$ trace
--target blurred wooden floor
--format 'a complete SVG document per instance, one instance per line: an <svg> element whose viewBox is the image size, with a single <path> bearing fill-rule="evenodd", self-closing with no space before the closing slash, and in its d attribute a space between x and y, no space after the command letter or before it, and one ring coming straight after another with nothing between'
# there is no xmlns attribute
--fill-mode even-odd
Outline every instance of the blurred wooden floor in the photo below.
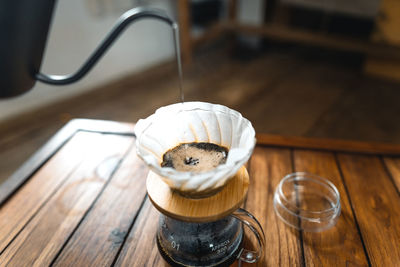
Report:
<svg viewBox="0 0 400 267"><path fill-rule="evenodd" d="M239 111L253 123L257 132L296 136L323 137L358 140L400 143L400 85L363 76L359 64L346 55L305 51L289 47L282 49L271 49L247 58L240 50L234 58L226 50L216 49L206 52L200 52L196 55L194 64L184 71L185 101L196 100L224 104ZM178 101L179 93L175 65L171 63L159 66L145 72L127 77L111 84L107 84L95 91L53 105L0 124L0 182L5 179L71 118L88 118L134 122L153 113L156 108Z"/></svg>

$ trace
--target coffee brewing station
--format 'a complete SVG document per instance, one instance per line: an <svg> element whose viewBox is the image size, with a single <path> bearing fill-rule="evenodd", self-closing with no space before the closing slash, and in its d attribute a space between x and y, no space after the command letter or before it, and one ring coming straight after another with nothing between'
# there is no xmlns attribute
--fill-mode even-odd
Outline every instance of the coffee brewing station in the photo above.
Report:
<svg viewBox="0 0 400 267"><path fill-rule="evenodd" d="M228 266L236 261L254 263L262 259L266 244L264 231L256 218L242 207L247 195L251 180L245 166L251 155L256 144L255 131L251 123L238 112L222 105L200 102L183 102L183 95L180 103L159 108L154 114L137 122L135 129L137 154L150 169L147 179L147 194L153 205L160 213L158 230L154 233L157 247L164 260L174 266ZM0 47L1 58L0 67L0 97L5 98L19 95L31 89L37 81L54 85L63 85L75 82L87 74L128 25L140 19L154 19L171 26L172 31L175 35L175 47L179 72L181 76L178 28L174 20L161 10L146 8L135 8L123 14L110 32L76 73L68 75L49 75L39 72L54 5L52 0L22 1L3 1L0 5L1 20L0 27L3 37ZM340 204L338 192L332 184L323 185L324 181L317 177L303 175L286 176L277 189L274 201L275 212L285 223L296 228L311 231L322 231L334 225L340 213ZM182 144L188 146L195 143L216 145L226 149L223 162L204 171L178 171L173 165L161 166L166 152ZM333 202L338 203L330 216L322 219L314 218L308 224L304 223L299 227L298 221L302 211L296 208L303 199L297 194L313 182L326 189ZM215 153L205 145L200 152L201 156L184 155L183 160L185 165L198 165L210 152ZM245 236L252 240L252 247L248 247ZM284 198L292 195L292 199ZM18 23L22 20L28 23Z"/></svg>
<svg viewBox="0 0 400 267"><path fill-rule="evenodd" d="M185 266L205 266L228 265L239 259L248 262L256 262L263 254L265 239L261 226L253 216L240 207L245 198L249 182L248 174L243 165L249 158L255 143L255 134L250 122L245 119L237 112L222 106L205 103L180 103L169 107L164 107L157 112L157 116L153 116L138 123L136 128L138 153L153 171L147 179L148 193L154 205L160 212L160 226L157 233L157 245L162 256L172 265ZM54 85L66 85L77 81L87 74L128 25L140 19L156 19L171 26L178 41L177 24L161 10L146 8L135 8L123 14L110 32L77 72L69 75L48 75L39 72L55 1L42 0L33 2L29 1L20 1L2 2L0 8L3 12L1 28L4 38L0 45L2 55L0 85L0 94L2 98L17 96L31 89L37 81ZM163 138L167 136L177 141L180 135L185 142L193 141L200 142L219 140L218 144L222 144L231 149L226 163L212 171L199 173L180 173L170 168L162 169L152 156L159 148L151 147L152 141L161 142L158 138ZM172 132L160 137L154 136L153 128L166 126L156 124L165 122L164 115L171 116L167 121L177 123L182 127L187 127L181 132ZM254 252L241 247L244 233L242 224L248 226L258 240L258 250ZM188 127L197 127L203 125L198 116L212 116L211 125L192 133L193 140L188 139ZM176 41L177 60L180 69L179 47ZM28 23L21 26L19 20L23 18ZM173 140L162 140L172 144ZM211 140L202 138L210 135ZM223 130L221 136L217 127ZM149 148L156 149L149 154ZM246 138L241 138L243 130ZM209 130L204 136L204 130ZM168 114L161 114L164 110Z"/></svg>
<svg viewBox="0 0 400 267"><path fill-rule="evenodd" d="M255 132L250 122L238 112L221 105L199 102L187 102L170 105L160 108L151 116L143 120L139 120L135 128L137 153L151 170L147 178L147 192L152 203L161 213L156 242L160 252L166 261L173 265L184 266L210 266L229 265L237 259L250 263L257 262L263 255L265 240L263 229L255 217L240 207L243 203L247 194L249 183L249 176L244 165L250 157L255 145ZM200 144L211 143L228 149L228 154L225 162L207 171L197 172L182 172L170 167L161 167L160 163L166 151L180 144L189 144L196 143ZM242 225L249 228L257 241L257 247L255 251L249 250L243 246L244 233ZM187 150L184 157L196 157ZM206 154L210 149L206 147L201 153ZM200 165L204 157L200 156L200 163L194 163Z"/></svg>

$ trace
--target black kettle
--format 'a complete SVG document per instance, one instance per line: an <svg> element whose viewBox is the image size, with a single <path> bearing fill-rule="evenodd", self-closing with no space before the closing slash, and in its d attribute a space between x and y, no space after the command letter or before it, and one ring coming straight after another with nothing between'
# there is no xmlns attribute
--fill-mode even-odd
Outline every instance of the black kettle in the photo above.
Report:
<svg viewBox="0 0 400 267"><path fill-rule="evenodd" d="M72 83L82 78L96 63L117 38L124 29L132 22L142 18L153 18L158 19L167 23L172 27L177 28L176 24L172 19L168 17L164 11L150 8L134 8L124 13L117 21L115 25L109 33L81 67L75 73L68 75L47 75L39 72L50 25L55 4L55 0L5 0L0 2L0 98L10 97L19 95L31 89L37 80L44 83L56 85L64 85Z"/></svg>

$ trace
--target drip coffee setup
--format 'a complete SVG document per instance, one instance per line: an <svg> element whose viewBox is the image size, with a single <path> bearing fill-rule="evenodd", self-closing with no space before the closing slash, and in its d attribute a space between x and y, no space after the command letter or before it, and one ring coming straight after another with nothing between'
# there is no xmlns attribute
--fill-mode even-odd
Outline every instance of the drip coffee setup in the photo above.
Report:
<svg viewBox="0 0 400 267"><path fill-rule="evenodd" d="M165 261L174 266L228 266L236 261L250 263L261 261L265 253L266 243L264 231L257 218L243 208L251 182L246 166L256 144L255 131L250 121L243 117L239 112L222 105L202 102L184 102L178 25L162 11L153 9L141 8L132 9L121 16L114 28L77 72L73 74L63 76L43 74L39 72L54 2L42 0L37 3L33 13L17 4L4 3L0 5L11 5L8 9L13 11L4 18L14 25L18 22L12 14L26 14L27 20L37 21L26 28L17 28L24 42L13 43L11 37L1 44L0 51L10 51L2 64L8 68L1 68L0 97L11 97L27 91L35 84L36 80L53 85L65 85L79 80L90 70L129 24L139 19L146 18L157 19L170 25L173 31L180 86L180 103L162 107L149 117L138 121L134 128L137 154L150 169L149 175L145 176L147 193L152 205L160 212L158 227L154 234L158 250ZM273 200L275 213L286 225L302 231L319 232L329 229L336 224L341 212L340 195L334 184L322 177L307 173L293 173L284 177L276 188ZM255 248L247 248L245 233L253 236ZM16 33L4 28L5 36ZM18 54L19 61L14 61Z"/></svg>
<svg viewBox="0 0 400 267"><path fill-rule="evenodd" d="M0 266L168 266L226 266L230 265L263 266L397 266L400 261L400 196L400 145L383 143L275 135L270 133L255 132L251 122L237 111L223 105L200 102L184 102L178 31L178 25L164 11L147 8L135 8L122 15L111 31L78 71L70 75L50 75L39 72L55 0L17 0L0 2L0 28L3 37L0 46L0 98L14 97L30 90L37 81L54 85L63 85L77 81L86 75L127 26L140 19L153 19L168 24L174 37L180 87L178 103L158 108L154 114L135 123L84 119L72 119L0 185ZM21 140L28 140L18 147L34 144L45 125L55 126L53 120L26 128L27 124L37 124L40 115L31 120L24 119L20 131L13 133L13 127L3 127L7 134L3 144L6 159L3 163L11 166L16 154L26 150L14 146ZM266 113L259 114L283 123L288 112L261 106ZM269 69L276 66L270 62L280 62L286 68L286 60L268 61ZM253 64L246 77L257 77L249 72L257 70ZM299 115L298 125L305 118ZM300 81L306 81L300 73ZM176 1L185 4L190 1Z"/></svg>
<svg viewBox="0 0 400 267"><path fill-rule="evenodd" d="M137 153L151 170L147 178L147 191L152 204L161 212L159 225L156 235L156 242L160 253L167 262L175 266L226 266L238 259L245 262L254 263L262 257L265 244L265 238L263 230L256 218L245 210L240 208L246 197L249 184L249 175L244 165L250 157L255 145L255 132L250 122L238 112L221 105L199 102L184 102L160 108L152 115L146 119L139 120L135 128ZM165 152L179 145L192 143L211 144L226 148L227 154L226 160L221 164L206 171L196 171L184 172L177 170L169 165L163 168L162 163L165 158ZM213 147L203 145L202 150L203 156L194 154L189 150L183 152L190 161L177 157L185 164L199 166L209 157L213 157L217 153ZM243 225L249 228L257 240L257 251L252 251L243 247L244 232Z"/></svg>
<svg viewBox="0 0 400 267"><path fill-rule="evenodd" d="M256 143L255 131L250 122L238 112L222 105L200 102L182 102L160 108L148 118L139 120L135 127L137 155L143 160L150 169L146 183L148 196L154 206L160 213L158 229L155 234L157 247L164 260L174 266L228 266L237 260L241 262L254 263L262 259L265 248L265 235L261 225L253 215L241 208L247 195L250 181L245 165L252 153ZM276 188L273 204L276 215L287 225L299 230L311 232L320 232L328 229L335 225L340 215L341 209L339 192L331 182L322 177L307 173L293 173L284 177ZM244 247L244 227L248 227L256 242L256 251L250 250Z"/></svg>

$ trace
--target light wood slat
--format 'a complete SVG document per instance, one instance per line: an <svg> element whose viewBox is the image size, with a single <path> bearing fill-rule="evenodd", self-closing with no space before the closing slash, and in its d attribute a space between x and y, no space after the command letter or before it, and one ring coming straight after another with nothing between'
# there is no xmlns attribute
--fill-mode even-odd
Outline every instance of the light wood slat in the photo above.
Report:
<svg viewBox="0 0 400 267"><path fill-rule="evenodd" d="M299 237L299 232L293 230L288 227L275 215L273 205L273 195L276 187L281 179L287 174L292 172L292 167L290 153L289 149L282 149L264 148L256 147L252 156L250 163L250 185L246 205L246 209L254 215L260 222L264 230L266 238L266 246L263 260L255 265L260 266L302 266L303 262L302 257L302 250ZM252 263L247 266L254 266Z"/></svg>
<svg viewBox="0 0 400 267"><path fill-rule="evenodd" d="M119 161L123 156L133 141L133 137L128 137L112 135L105 135L94 133L84 133L89 139L90 146L86 146L82 142L79 150L71 151L64 160L69 161L80 154L84 154L82 162L78 168L69 176L67 180L39 211L35 216L24 228L7 248L0 257L0 267L9 264L12 266L46 266L50 264L53 259L82 218L86 212L103 188ZM20 202L10 212L14 213L19 212L19 208L25 204ZM49 180L54 177L52 173L42 176ZM63 169L61 164L54 169ZM30 190L35 191L37 188L30 187Z"/></svg>
<svg viewBox="0 0 400 267"><path fill-rule="evenodd" d="M372 142L355 141L325 138L315 138L296 136L285 136L261 133L256 135L257 143L259 145L265 145L283 147L311 149L334 151L342 152L363 153L367 154L400 155L400 144Z"/></svg>
<svg viewBox="0 0 400 267"><path fill-rule="evenodd" d="M400 197L388 175L379 157L355 155L341 154L338 157L342 171L346 186L347 186L350 198L362 235L372 266L397 266L400 262Z"/></svg>
<svg viewBox="0 0 400 267"><path fill-rule="evenodd" d="M78 153L74 158L68 157L73 153L78 151L82 148L90 149L94 147L95 143L92 134L83 133L79 133L71 140L42 167L5 205L0 208L0 253L7 246L12 239L24 226L37 211L46 201L83 159L83 154Z"/></svg>
<svg viewBox="0 0 400 267"><path fill-rule="evenodd" d="M384 161L396 186L398 191L400 192L400 158L393 158L388 157L384 158Z"/></svg>
<svg viewBox="0 0 400 267"><path fill-rule="evenodd" d="M152 205L149 199L147 198L134 226L129 235L127 241L124 245L120 254L116 262L115 266L127 266L132 267L136 266L140 267L147 266L169 266L162 258L158 251L155 238L158 225L159 213Z"/></svg>
<svg viewBox="0 0 400 267"><path fill-rule="evenodd" d="M347 266L351 265L362 266L367 266L368 262L365 253L346 192L341 179L334 155L328 152L319 152L303 150L294 150L295 171L303 171L312 173L326 178L332 182L337 188L341 197L341 214L336 226L321 233L317 233L303 232L304 252L306 265L315 266Z"/></svg>
<svg viewBox="0 0 400 267"><path fill-rule="evenodd" d="M145 183L148 169L141 160L137 157L135 147L133 147L114 176L109 184L96 203L67 244L55 262L55 266L110 266L112 263L125 239L130 227L144 200L146 192Z"/></svg>

